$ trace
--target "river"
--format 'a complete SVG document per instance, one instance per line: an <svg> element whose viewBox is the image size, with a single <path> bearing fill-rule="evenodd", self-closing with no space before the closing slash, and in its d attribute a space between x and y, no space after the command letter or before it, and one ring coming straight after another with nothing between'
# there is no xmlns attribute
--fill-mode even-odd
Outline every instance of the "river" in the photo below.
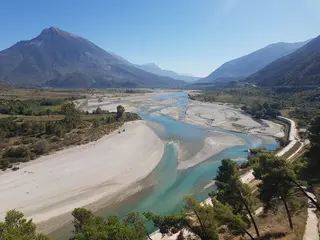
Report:
<svg viewBox="0 0 320 240"><path fill-rule="evenodd" d="M214 187L204 188L216 175L221 159L225 158L238 159L245 159L248 154L245 150L251 148L264 147L268 149L274 149L279 146L275 139L273 143L264 144L257 140L257 136L234 132L218 128L206 128L184 123L173 119L167 116L155 113L166 107L176 106L180 107L180 119L184 118L185 107L189 100L187 94L182 92L172 94L153 98L153 101L164 101L170 99L175 99L173 104L151 109L147 106L137 106L140 110L139 115L145 120L152 123L151 126L156 125L153 129L160 138L166 142L165 152L160 162L152 173L145 180L141 181L141 185L153 182L152 186L145 189L129 197L122 201L107 207L98 211L97 214L105 216L115 214L121 217L130 212L140 212L151 211L157 213L172 213L180 211L182 202L184 196L191 195L195 196L201 201L207 198L209 193ZM194 153L203 148L205 138L210 134L214 134L217 132L226 133L236 135L244 140L244 144L240 146L228 148L218 154L195 166L184 170L178 170L177 151L175 147L176 141L184 145ZM65 239L70 231L70 225L65 228L57 231L51 235L56 239Z"/></svg>

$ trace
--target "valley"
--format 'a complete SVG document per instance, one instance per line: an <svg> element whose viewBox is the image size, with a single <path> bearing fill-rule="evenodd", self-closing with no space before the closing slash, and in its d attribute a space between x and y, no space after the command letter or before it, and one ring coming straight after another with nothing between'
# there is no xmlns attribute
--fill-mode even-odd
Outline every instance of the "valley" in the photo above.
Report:
<svg viewBox="0 0 320 240"><path fill-rule="evenodd" d="M27 2L7 1L2 7L0 25L5 32L0 40L0 240L271 240L320 240L320 173L320 39L318 28L320 4L316 1L245 1L232 0L195 2L191 1L84 1L44 2L35 0Z"/></svg>

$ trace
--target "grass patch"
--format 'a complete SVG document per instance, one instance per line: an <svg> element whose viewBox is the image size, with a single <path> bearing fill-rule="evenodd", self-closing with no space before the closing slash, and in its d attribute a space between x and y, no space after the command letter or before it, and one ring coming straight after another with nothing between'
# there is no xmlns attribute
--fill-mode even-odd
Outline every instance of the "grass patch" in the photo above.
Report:
<svg viewBox="0 0 320 240"><path fill-rule="evenodd" d="M13 115L4 114L0 114L0 119L10 117Z"/></svg>
<svg viewBox="0 0 320 240"><path fill-rule="evenodd" d="M18 116L18 118L20 118L24 120L31 121L55 121L64 119L65 116L63 115L52 115L48 116Z"/></svg>
<svg viewBox="0 0 320 240"><path fill-rule="evenodd" d="M9 87L7 88L1 88L0 91L0 97L1 99L12 100L17 100L38 99L55 99L68 98L72 98L76 99L83 98L85 95L94 93L94 91L86 90L75 90L69 89L71 90L57 89L35 89L13 88Z"/></svg>
<svg viewBox="0 0 320 240"><path fill-rule="evenodd" d="M10 118L8 117L14 118L19 120L28 121L35 121L39 122L46 121L56 121L64 119L65 116L63 115L55 115L45 116L47 115L41 116L32 116L18 115L0 114L0 118L4 119L5 118Z"/></svg>
<svg viewBox="0 0 320 240"><path fill-rule="evenodd" d="M95 114L81 115L81 119L84 120L89 120L98 119L105 118L114 117L117 115L114 113L108 113L106 114Z"/></svg>
<svg viewBox="0 0 320 240"><path fill-rule="evenodd" d="M41 106L36 109L39 111L45 111L49 109L49 110L54 111L60 111L63 104L59 105L53 106Z"/></svg>

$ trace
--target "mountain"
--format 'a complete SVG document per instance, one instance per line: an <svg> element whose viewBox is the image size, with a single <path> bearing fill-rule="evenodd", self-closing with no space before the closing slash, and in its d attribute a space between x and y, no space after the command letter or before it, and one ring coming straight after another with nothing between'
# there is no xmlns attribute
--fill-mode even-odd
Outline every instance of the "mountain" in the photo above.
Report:
<svg viewBox="0 0 320 240"><path fill-rule="evenodd" d="M40 35L30 40L25 41L21 41L11 47L0 52L0 82L3 82L15 85L32 86L46 86L76 88L101 87L177 87L183 85L184 81L179 81L168 77L158 76L142 70L131 65L124 64L122 60L97 46L84 38L54 27L51 27L42 31Z"/></svg>
<svg viewBox="0 0 320 240"><path fill-rule="evenodd" d="M113 52L109 51L107 52L111 54L115 57L115 58L123 64L130 65L130 66L134 66L135 65L122 57Z"/></svg>
<svg viewBox="0 0 320 240"><path fill-rule="evenodd" d="M309 40L304 42L290 43L286 43L282 42L269 45L263 48L249 54L233 60L229 61L225 63L213 72L208 76L204 78L199 80L199 82L224 81L238 80L246 77L258 71L272 62L276 60L293 52L306 44Z"/></svg>
<svg viewBox="0 0 320 240"><path fill-rule="evenodd" d="M111 52L108 53L110 53L120 61L124 64L130 65L145 71L161 76L165 76L170 77L177 80L182 80L186 82L193 82L199 79L200 79L200 77L196 77L190 74L179 74L175 72L170 70L166 70L162 69L154 63L136 64L134 64L121 57L115 53Z"/></svg>
<svg viewBox="0 0 320 240"><path fill-rule="evenodd" d="M177 80L182 80L186 82L193 82L201 78L193 76L190 74L180 74L173 72L175 71L168 70L164 70L162 69L154 63L136 64L134 64L116 54L117 53L109 52L110 53L120 61L124 64L130 65L131 66L135 66L135 67L140 69L151 73L160 76L165 76L170 77Z"/></svg>
<svg viewBox="0 0 320 240"><path fill-rule="evenodd" d="M166 70L162 69L154 63L145 63L147 64L136 65L138 64L134 65L138 68L151 73L161 76L165 76L170 77L174 79L181 80L188 82L193 82L201 78L197 77L191 76L187 74L179 74L175 72L170 70Z"/></svg>
<svg viewBox="0 0 320 240"><path fill-rule="evenodd" d="M318 37L312 40L304 46L292 53L273 62L264 68L250 76L246 80L253 83L264 86L287 85L320 85L320 35Z"/></svg>

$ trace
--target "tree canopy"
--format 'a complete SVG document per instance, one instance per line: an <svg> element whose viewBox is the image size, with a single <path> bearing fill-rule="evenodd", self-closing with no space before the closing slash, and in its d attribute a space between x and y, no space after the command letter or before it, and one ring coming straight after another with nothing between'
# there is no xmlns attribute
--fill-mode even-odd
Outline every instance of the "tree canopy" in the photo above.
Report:
<svg viewBox="0 0 320 240"><path fill-rule="evenodd" d="M213 196L219 201L224 204L228 204L232 207L234 214L240 214L244 220L246 220L249 224L248 215L255 228L257 236L260 236L259 231L257 226L253 217L251 208L255 200L253 196L251 195L251 191L248 185L243 183L240 178L239 171L236 164L230 159L223 159L217 173L216 180L217 191L210 195Z"/></svg>
<svg viewBox="0 0 320 240"><path fill-rule="evenodd" d="M128 219L128 218L123 221L115 216L109 216L105 219L102 217L93 215L91 211L80 208L76 208L72 213L74 220L74 228L73 235L69 240L130 240L134 239L139 240L145 240L147 235L145 229L134 219Z"/></svg>
<svg viewBox="0 0 320 240"><path fill-rule="evenodd" d="M307 157L308 157L309 161L308 162L308 168L307 170L310 176L314 178L320 179L320 175L319 171L320 167L320 162L319 158L320 154L320 115L316 115L312 120L309 129L309 137L311 145L311 147Z"/></svg>
<svg viewBox="0 0 320 240"><path fill-rule="evenodd" d="M21 212L15 210L11 210L9 211L8 211L5 218L5 222L0 222L0 239L3 240L49 240L49 237L46 236L42 234L37 234L36 231L36 225L31 221L33 220L27 220Z"/></svg>
<svg viewBox="0 0 320 240"><path fill-rule="evenodd" d="M159 228L161 234L176 233L184 229L185 229L190 233L198 237L202 240L218 240L218 230L217 232L218 223L216 218L214 218L213 207L208 205L201 205L197 200L192 197L185 197L184 204L182 212L178 214L160 215L154 214L150 212L144 213L147 219L153 222L155 227Z"/></svg>
<svg viewBox="0 0 320 240"><path fill-rule="evenodd" d="M292 194L294 186L293 181L294 177L294 173L286 161L286 159L276 157L269 154L262 154L259 159L260 163L254 169L254 173L255 177L262 180L262 183L259 184L259 197L264 204L265 210L272 209L276 209L276 207L281 201L284 205L288 218L289 224L291 229L293 229L290 210L288 206L288 201L291 196L292 199Z"/></svg>
<svg viewBox="0 0 320 240"><path fill-rule="evenodd" d="M124 115L125 109L123 106L119 105L117 107L117 120L118 120L122 119Z"/></svg>

